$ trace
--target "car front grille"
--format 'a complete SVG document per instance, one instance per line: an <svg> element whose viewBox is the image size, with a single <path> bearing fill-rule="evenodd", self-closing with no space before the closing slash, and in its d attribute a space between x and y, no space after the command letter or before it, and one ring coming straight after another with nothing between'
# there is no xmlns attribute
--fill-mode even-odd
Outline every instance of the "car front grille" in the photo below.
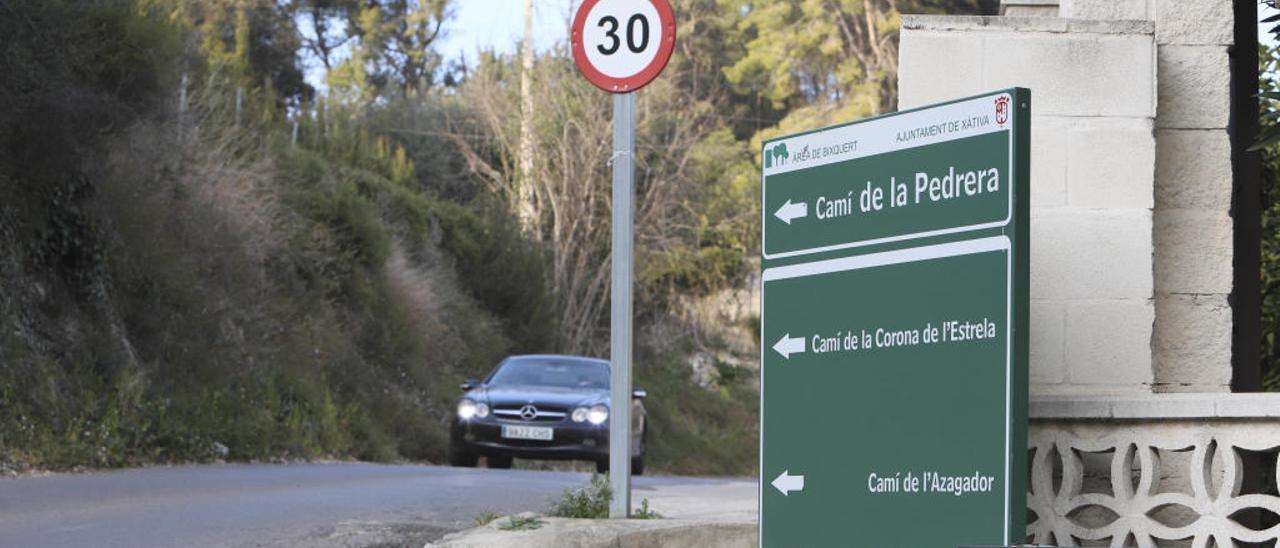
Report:
<svg viewBox="0 0 1280 548"><path fill-rule="evenodd" d="M567 415L567 410L559 407L545 407L534 405L522 406L495 406L492 411L495 416L502 419L526 422L558 422L564 420ZM532 407L533 413L526 411L525 407Z"/></svg>

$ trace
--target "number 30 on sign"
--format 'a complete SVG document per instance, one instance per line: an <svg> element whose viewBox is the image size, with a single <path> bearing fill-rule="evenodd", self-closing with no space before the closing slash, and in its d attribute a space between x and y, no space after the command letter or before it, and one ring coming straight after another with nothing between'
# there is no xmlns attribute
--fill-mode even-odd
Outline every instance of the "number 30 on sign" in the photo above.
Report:
<svg viewBox="0 0 1280 548"><path fill-rule="evenodd" d="M575 63L584 76L597 87L610 93L630 93L652 81L666 65L674 48L676 33L675 17L668 0L585 0L577 12L572 29L571 42Z"/></svg>

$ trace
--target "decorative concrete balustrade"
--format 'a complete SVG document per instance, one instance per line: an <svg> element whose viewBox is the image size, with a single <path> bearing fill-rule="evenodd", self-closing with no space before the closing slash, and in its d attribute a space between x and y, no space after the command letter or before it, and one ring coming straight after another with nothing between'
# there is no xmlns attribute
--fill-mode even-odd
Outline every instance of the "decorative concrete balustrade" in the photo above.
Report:
<svg viewBox="0 0 1280 548"><path fill-rule="evenodd" d="M1280 394L1163 394L1146 396L1037 398L1031 404L1029 437L1028 542L1058 546L1178 546L1230 548L1246 542L1269 547L1280 534L1280 497L1276 495L1278 454L1280 447Z"/></svg>

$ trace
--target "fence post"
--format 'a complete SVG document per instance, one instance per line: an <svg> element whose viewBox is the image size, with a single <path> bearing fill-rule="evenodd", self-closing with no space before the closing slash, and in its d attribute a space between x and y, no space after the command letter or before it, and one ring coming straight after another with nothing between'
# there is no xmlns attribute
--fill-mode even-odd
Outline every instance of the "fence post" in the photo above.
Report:
<svg viewBox="0 0 1280 548"><path fill-rule="evenodd" d="M237 86L235 102L235 113L234 122L237 127L240 125L243 97L243 88Z"/></svg>
<svg viewBox="0 0 1280 548"><path fill-rule="evenodd" d="M179 94L178 117L178 125L177 129L179 143L184 137L184 132L186 121L186 113L188 109L188 96L187 91L189 80L189 75L185 70L181 77Z"/></svg>

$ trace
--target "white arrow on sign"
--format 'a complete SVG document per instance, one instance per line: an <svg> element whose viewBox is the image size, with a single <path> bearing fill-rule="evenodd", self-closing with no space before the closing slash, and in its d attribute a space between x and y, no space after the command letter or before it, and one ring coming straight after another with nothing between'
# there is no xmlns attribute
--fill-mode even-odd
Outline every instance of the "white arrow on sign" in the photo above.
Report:
<svg viewBox="0 0 1280 548"><path fill-rule="evenodd" d="M786 359L792 354L805 352L806 348L805 339L801 338L792 338L788 333L781 338L772 348Z"/></svg>
<svg viewBox="0 0 1280 548"><path fill-rule="evenodd" d="M785 496L789 496L789 492L798 492L804 490L805 478L803 475L790 475L788 469L775 479L771 484Z"/></svg>
<svg viewBox="0 0 1280 548"><path fill-rule="evenodd" d="M807 203L803 202L797 203L792 203L789 198L775 213L775 217L790 225L792 220L799 218L803 218L807 216Z"/></svg>

